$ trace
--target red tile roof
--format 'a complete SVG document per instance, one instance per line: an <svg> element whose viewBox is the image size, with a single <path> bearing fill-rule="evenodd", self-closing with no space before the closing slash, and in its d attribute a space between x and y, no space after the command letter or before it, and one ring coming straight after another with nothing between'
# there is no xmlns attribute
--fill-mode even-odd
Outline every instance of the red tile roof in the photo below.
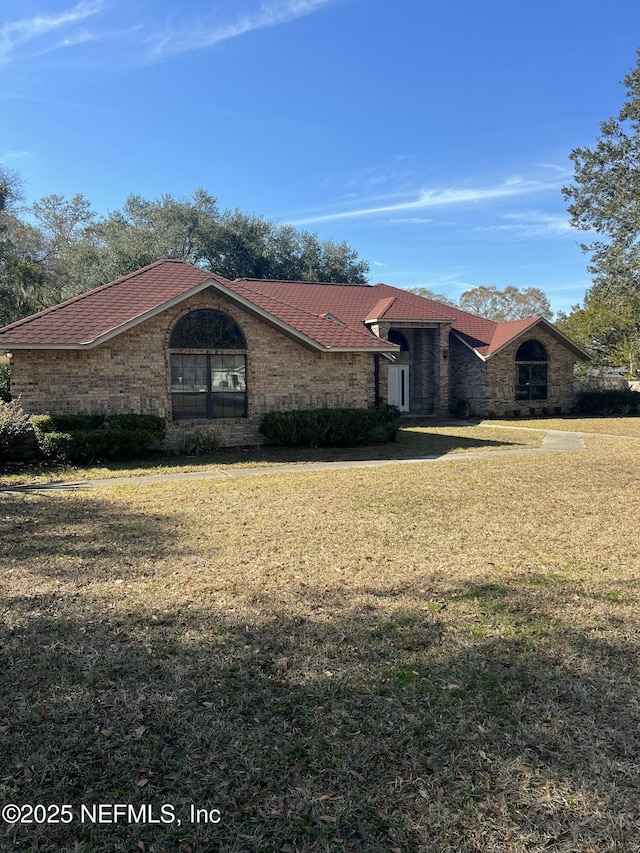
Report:
<svg viewBox="0 0 640 853"><path fill-rule="evenodd" d="M240 297L248 307L258 308L263 315L273 318L324 348L340 348L397 351L398 347L382 340L368 329L354 311L344 312L336 299L332 300L323 292L325 288L350 289L351 285L332 285L245 279L225 283L228 291Z"/></svg>
<svg viewBox="0 0 640 853"><path fill-rule="evenodd" d="M560 336L547 321L536 318L497 323L386 284L362 285L247 279L231 281L181 261L162 260L93 290L0 329L0 348L91 348L194 294L211 286L278 327L317 348L396 352L398 347L374 335L367 324L377 320L451 323L455 334L482 358L488 358L528 328L541 322Z"/></svg>
<svg viewBox="0 0 640 853"><path fill-rule="evenodd" d="M224 281L201 269L178 261L167 260L154 263L137 271L0 329L0 346L28 345L77 347L94 344L117 330L123 330L177 300L181 300L212 278Z"/></svg>

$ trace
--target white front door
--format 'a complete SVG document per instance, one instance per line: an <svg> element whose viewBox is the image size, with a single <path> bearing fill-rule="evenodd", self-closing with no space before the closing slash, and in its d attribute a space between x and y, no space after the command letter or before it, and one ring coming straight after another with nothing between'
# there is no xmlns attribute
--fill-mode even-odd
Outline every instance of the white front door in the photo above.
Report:
<svg viewBox="0 0 640 853"><path fill-rule="evenodd" d="M390 365L388 369L388 404L397 406L400 411L409 412L409 366L405 365Z"/></svg>

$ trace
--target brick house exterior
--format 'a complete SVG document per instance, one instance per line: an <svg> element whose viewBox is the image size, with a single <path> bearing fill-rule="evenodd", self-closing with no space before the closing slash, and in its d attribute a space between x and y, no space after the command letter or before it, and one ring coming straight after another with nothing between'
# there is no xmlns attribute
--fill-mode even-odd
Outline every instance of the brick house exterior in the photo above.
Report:
<svg viewBox="0 0 640 853"><path fill-rule="evenodd" d="M0 352L11 352L12 391L28 413L149 413L167 419L167 447L176 449L188 433L214 431L225 445L255 444L263 440L258 430L261 416L268 411L330 407L368 407L390 401L411 414L442 417L464 402L483 415L559 406L566 412L573 404L573 365L587 355L541 317L498 324L386 285L348 285L239 279L233 282L179 261L162 261L0 330Z"/></svg>
<svg viewBox="0 0 640 853"><path fill-rule="evenodd" d="M486 359L481 359L455 334L451 336L451 389L452 407L456 406L456 401L462 401L481 415L498 416L503 415L512 416L515 409L526 415L531 409L539 413L544 409L550 412L559 408L567 414L575 405L574 366L577 359L575 350L568 347L566 340L547 322L530 326L515 339L508 342L500 352ZM548 375L547 392L543 399L533 400L517 400L514 394L514 371L517 352L524 339L532 337L542 343L547 353L547 369ZM578 360L586 360L584 356Z"/></svg>

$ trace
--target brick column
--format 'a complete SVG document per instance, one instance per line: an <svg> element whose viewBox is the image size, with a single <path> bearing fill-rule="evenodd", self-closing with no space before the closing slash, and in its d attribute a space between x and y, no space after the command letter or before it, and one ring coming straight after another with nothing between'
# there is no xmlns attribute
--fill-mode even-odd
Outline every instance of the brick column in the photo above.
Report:
<svg viewBox="0 0 640 853"><path fill-rule="evenodd" d="M449 360L450 356L449 349L449 339L450 325L440 324L436 334L436 346L435 383L434 416L439 417L449 417Z"/></svg>

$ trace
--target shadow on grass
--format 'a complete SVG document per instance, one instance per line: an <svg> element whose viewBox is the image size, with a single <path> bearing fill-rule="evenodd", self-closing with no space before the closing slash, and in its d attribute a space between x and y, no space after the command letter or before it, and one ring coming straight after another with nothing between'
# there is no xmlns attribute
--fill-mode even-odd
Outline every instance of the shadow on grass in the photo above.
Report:
<svg viewBox="0 0 640 853"><path fill-rule="evenodd" d="M526 445L513 432L498 439L482 435L468 436L460 434L466 428L481 426L475 422L459 422L449 425L426 422L407 425L400 430L396 441L350 448L292 448L272 446L221 449L214 454L195 457L181 456L149 456L142 459L107 462L100 466L103 471L127 473L143 469L149 473L157 469L178 470L218 466L251 466L292 464L310 462L365 461L389 461L416 458L436 458L447 454L502 449L517 449L534 446L529 435ZM6 468L5 474L31 476L49 472L54 476L58 471L60 480L77 480L77 475L86 476L86 470L45 464L31 465L17 463ZM33 490L60 489L54 483L33 485ZM27 491L28 487L6 485L4 491L13 489ZM68 488L82 488L79 484Z"/></svg>
<svg viewBox="0 0 640 853"><path fill-rule="evenodd" d="M465 602L499 603L509 617L510 632L463 641L452 622L420 609L394 613L353 611L347 597L325 602L325 616L296 618L282 614L253 625L222 609L179 608L163 613L119 612L109 617L101 608L73 597L52 604L51 597L3 598L2 606L9 618L0 631L1 787L4 803L152 803L157 818L162 803L172 804L183 825L112 825L2 826L0 836L15 851L213 851L460 851L637 851L638 758L640 745L637 672L629 642L600 640L552 620L533 622L522 613L522 592L473 586L459 592ZM187 818L191 801L201 808L221 810L221 824L193 826Z"/></svg>
<svg viewBox="0 0 640 853"><path fill-rule="evenodd" d="M131 577L152 572L154 561L172 554L175 548L175 518L136 510L108 500L75 494L53 498L40 495L14 495L8 492L0 499L0 557L6 565L30 563L37 575L54 576L80 581L106 577Z"/></svg>

